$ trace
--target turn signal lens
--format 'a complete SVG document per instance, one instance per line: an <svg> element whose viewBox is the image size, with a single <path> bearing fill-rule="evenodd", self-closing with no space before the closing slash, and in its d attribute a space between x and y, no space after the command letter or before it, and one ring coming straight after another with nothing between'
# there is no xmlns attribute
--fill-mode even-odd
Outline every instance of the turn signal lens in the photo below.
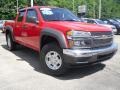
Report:
<svg viewBox="0 0 120 90"><path fill-rule="evenodd" d="M74 41L73 40L69 40L69 46L70 48L74 46Z"/></svg>
<svg viewBox="0 0 120 90"><path fill-rule="evenodd" d="M67 34L67 35L72 36L72 31L68 31Z"/></svg>
<svg viewBox="0 0 120 90"><path fill-rule="evenodd" d="M72 39L72 36L73 32L72 31L68 31L67 34L67 39L70 39L68 40Z"/></svg>

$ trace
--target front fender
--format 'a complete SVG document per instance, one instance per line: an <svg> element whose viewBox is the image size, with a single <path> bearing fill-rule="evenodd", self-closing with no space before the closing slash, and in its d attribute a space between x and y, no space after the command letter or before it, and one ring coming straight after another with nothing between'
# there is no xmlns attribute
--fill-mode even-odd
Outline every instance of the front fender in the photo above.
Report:
<svg viewBox="0 0 120 90"><path fill-rule="evenodd" d="M63 33L57 30L49 28L46 28L42 30L41 33L41 38L43 37L42 36L46 35L56 38L59 43L59 44L61 47L62 48L68 48L67 43L67 41ZM40 39L40 40L41 40L41 39Z"/></svg>

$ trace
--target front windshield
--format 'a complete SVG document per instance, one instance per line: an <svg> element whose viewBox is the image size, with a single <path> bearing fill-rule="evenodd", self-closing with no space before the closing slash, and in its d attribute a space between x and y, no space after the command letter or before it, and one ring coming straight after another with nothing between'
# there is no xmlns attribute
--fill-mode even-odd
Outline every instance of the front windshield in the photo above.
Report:
<svg viewBox="0 0 120 90"><path fill-rule="evenodd" d="M107 24L103 21L98 19L97 20L96 19L97 23L102 24Z"/></svg>
<svg viewBox="0 0 120 90"><path fill-rule="evenodd" d="M73 14L73 13L66 9L60 8L40 8L40 13L41 11L42 17L43 17L45 21L80 21L78 17Z"/></svg>

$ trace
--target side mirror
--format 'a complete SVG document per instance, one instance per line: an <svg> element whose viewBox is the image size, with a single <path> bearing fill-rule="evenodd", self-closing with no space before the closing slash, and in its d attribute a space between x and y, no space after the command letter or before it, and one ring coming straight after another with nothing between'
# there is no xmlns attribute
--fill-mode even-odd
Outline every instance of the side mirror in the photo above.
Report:
<svg viewBox="0 0 120 90"><path fill-rule="evenodd" d="M39 22L36 17L30 17L26 20L31 23L39 24Z"/></svg>

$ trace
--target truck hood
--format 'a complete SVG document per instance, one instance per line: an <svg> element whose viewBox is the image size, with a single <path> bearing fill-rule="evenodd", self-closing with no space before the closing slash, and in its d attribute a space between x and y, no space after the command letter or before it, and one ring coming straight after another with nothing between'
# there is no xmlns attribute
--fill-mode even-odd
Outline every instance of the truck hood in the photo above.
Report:
<svg viewBox="0 0 120 90"><path fill-rule="evenodd" d="M99 24L105 26L109 28L115 29L116 27L112 25L104 24Z"/></svg>
<svg viewBox="0 0 120 90"><path fill-rule="evenodd" d="M100 25L92 24L85 23L81 22L74 22L60 21L54 21L50 22L46 22L46 27L53 28L59 30L65 31L72 30L76 30L85 31L92 32L96 32L99 31L97 32L102 31L111 31L111 29Z"/></svg>

